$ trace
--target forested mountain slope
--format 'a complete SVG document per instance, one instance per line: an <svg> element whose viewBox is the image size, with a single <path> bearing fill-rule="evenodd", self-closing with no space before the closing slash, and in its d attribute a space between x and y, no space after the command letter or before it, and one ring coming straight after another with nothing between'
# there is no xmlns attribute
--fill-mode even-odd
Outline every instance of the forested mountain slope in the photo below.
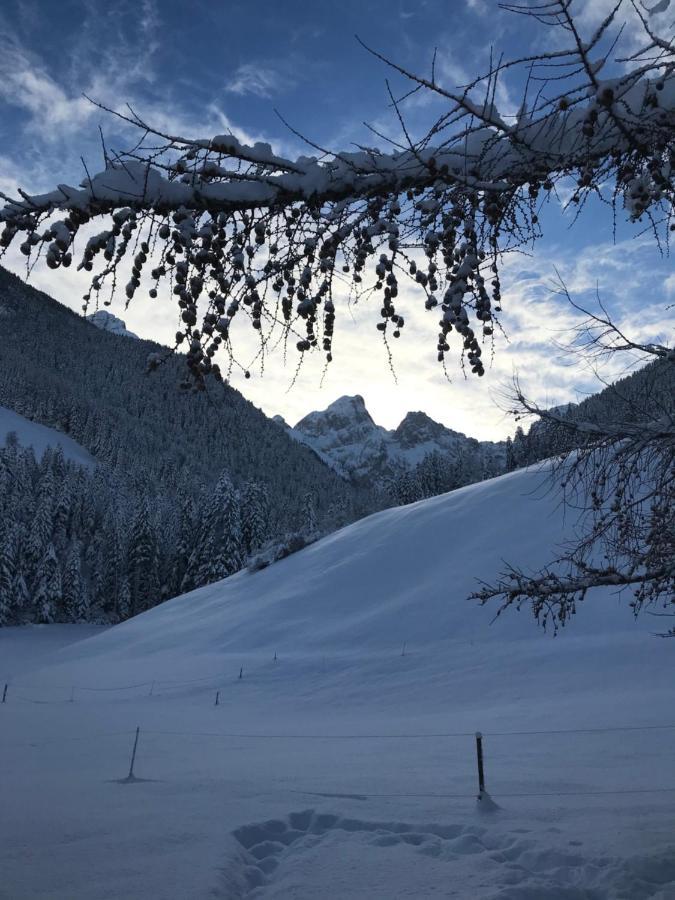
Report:
<svg viewBox="0 0 675 900"><path fill-rule="evenodd" d="M583 445L586 438L584 423L592 423L610 431L617 428L662 420L666 423L675 419L675 367L668 359L657 359L608 385L596 394L587 397L577 404L570 404L555 411L556 419L535 420L527 432L518 426L513 441L507 438L506 447L507 468L511 470L567 452Z"/></svg>
<svg viewBox="0 0 675 900"><path fill-rule="evenodd" d="M0 361L0 403L5 409L0 426L0 624L34 621L119 621L182 591L224 576L244 565L248 555L271 539L282 539L287 532L329 530L373 510L373 498L347 483L310 450L294 441L234 389L213 382L205 395L180 390L183 360L174 356L152 374L147 374L147 356L159 346L98 328L0 268L0 319L4 337ZM66 448L80 444L82 459L73 460ZM29 431L45 441L25 440Z"/></svg>
<svg viewBox="0 0 675 900"><path fill-rule="evenodd" d="M235 481L254 479L270 486L279 502L274 505L284 523L295 523L301 514L303 493L312 490L321 509L338 500L351 506L354 492L309 451L287 437L277 426L233 388L210 384L207 396L179 391L183 362L180 357L173 358L150 375L146 374L147 355L161 348L147 341L130 340L97 328L0 267L0 304L4 339L0 362L0 403L21 414L65 432L87 448L97 459L134 476L159 481L166 490L179 483L193 490L203 483L213 483L225 468Z"/></svg>

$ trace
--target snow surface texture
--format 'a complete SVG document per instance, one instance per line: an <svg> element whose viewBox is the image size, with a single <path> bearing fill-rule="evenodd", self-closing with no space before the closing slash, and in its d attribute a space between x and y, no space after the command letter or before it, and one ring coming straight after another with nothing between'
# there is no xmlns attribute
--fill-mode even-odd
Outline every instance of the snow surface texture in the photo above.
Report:
<svg viewBox="0 0 675 900"><path fill-rule="evenodd" d="M23 447L33 447L37 459L41 458L47 448L60 447L65 458L81 465L93 466L97 461L79 444L71 438L54 429L32 421L7 408L0 406L0 442L5 443L7 435L12 432L16 433L19 444Z"/></svg>
<svg viewBox="0 0 675 900"><path fill-rule="evenodd" d="M534 566L548 559L552 543L571 532L554 494L544 494L541 471L529 469L367 518L260 572L241 574L173 600L95 637L67 647L49 667L14 678L1 708L0 769L6 777L0 821L0 895L16 900L39 897L97 900L102 897L352 898L448 897L497 900L671 900L675 897L675 730L671 643L651 636L661 620L633 620L626 601L605 590L587 598L570 628L554 640L537 629L527 611L507 614L490 625L495 611L465 601L477 575L491 578L505 559ZM484 734L487 787L498 808L476 801L475 730ZM133 779L127 778L136 725L141 728ZM19 630L6 629L0 642L12 640Z"/></svg>
<svg viewBox="0 0 675 900"><path fill-rule="evenodd" d="M278 415L274 420L286 428L295 439L310 446L324 461L342 475L358 481L384 474L391 465L398 463L412 467L419 463L430 453L436 452L455 459L463 451L477 452L480 448L485 460L503 468L505 456L504 443L480 442L445 427L422 412L409 412L396 429L390 431L375 423L367 410L362 396L342 396L324 410L311 412L291 428Z"/></svg>
<svg viewBox="0 0 675 900"><path fill-rule="evenodd" d="M138 335L126 329L126 323L122 320L104 309L100 309L84 317L91 323L102 330L110 332L119 335L138 339Z"/></svg>
<svg viewBox="0 0 675 900"><path fill-rule="evenodd" d="M0 629L0 687L25 673L53 662L53 657L63 648L101 632L106 626L83 624L75 625L31 625L19 628L8 628Z"/></svg>

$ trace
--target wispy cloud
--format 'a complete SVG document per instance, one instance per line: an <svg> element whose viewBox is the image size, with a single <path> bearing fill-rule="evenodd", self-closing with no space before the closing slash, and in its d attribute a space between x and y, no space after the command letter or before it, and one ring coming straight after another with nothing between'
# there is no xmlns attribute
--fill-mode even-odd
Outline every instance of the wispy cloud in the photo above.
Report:
<svg viewBox="0 0 675 900"><path fill-rule="evenodd" d="M199 103L190 102L196 87L187 83L179 95L169 79L160 78L155 64L157 11L153 0L143 0L133 11L133 38L116 26L114 16L103 41L100 20L91 14L82 23L71 63L52 71L35 46L28 47L0 14L0 109L16 111L10 127L9 116L4 117L5 147L2 163L2 181L6 188L15 188L17 183L32 191L52 188L54 181L80 180L80 155L92 160L95 169L102 159L98 126L102 126L108 143L118 150L136 138L136 131L122 121L101 111L88 97L107 107L127 113L126 103L154 128L167 133L195 137L211 136L216 133L231 133L245 143L270 139L267 135L242 127L231 118L215 97L202 96ZM262 71L259 90L272 79L271 71ZM284 145L274 141L277 152L286 152Z"/></svg>
<svg viewBox="0 0 675 900"><path fill-rule="evenodd" d="M64 129L70 131L78 127L91 116L92 106L81 96L71 95L50 76L39 62L10 33L0 34L0 100L8 105L20 108L27 114L26 128L43 140L50 141L62 134Z"/></svg>
<svg viewBox="0 0 675 900"><path fill-rule="evenodd" d="M251 95L263 98L269 98L290 88L294 82L285 67L275 67L268 64L251 62L243 64L236 69L231 78L225 85L226 92L242 96Z"/></svg>

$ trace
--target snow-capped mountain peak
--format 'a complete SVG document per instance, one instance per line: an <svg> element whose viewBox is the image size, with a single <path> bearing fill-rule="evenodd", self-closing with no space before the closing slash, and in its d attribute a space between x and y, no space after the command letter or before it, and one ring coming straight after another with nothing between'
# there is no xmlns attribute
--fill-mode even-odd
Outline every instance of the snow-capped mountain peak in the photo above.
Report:
<svg viewBox="0 0 675 900"><path fill-rule="evenodd" d="M454 461L464 452L474 456L482 465L486 460L497 467L490 474L500 471L503 460L503 445L476 441L437 422L421 411L409 412L395 430L388 430L375 423L367 409L362 395L340 397L323 410L311 412L290 429L281 421L295 439L310 446L320 457L346 478L358 482L370 482L387 477L403 468L412 469L432 453L439 453Z"/></svg>
<svg viewBox="0 0 675 900"><path fill-rule="evenodd" d="M462 434L454 431L430 418L427 414L421 411L408 412L403 420L392 433L393 438L402 449L411 448L423 443L442 440L450 436L461 439L466 437Z"/></svg>
<svg viewBox="0 0 675 900"><path fill-rule="evenodd" d="M128 330L125 322L116 316L104 309L100 309L86 316L88 321L100 329L106 331L119 335L128 337L138 339L138 335Z"/></svg>
<svg viewBox="0 0 675 900"><path fill-rule="evenodd" d="M370 430L377 428L365 405L363 397L359 395L353 396L342 396L332 403L324 411L315 411L310 413L298 422L295 428L304 434L322 434L329 430L335 432L342 431L346 429L353 430L355 427Z"/></svg>
<svg viewBox="0 0 675 900"><path fill-rule="evenodd" d="M376 469L381 469L387 462L387 431L376 424L368 412L362 396L341 396L324 410L312 412L299 421L289 432L295 439L309 446L326 462L339 473L350 480L361 481L369 478Z"/></svg>

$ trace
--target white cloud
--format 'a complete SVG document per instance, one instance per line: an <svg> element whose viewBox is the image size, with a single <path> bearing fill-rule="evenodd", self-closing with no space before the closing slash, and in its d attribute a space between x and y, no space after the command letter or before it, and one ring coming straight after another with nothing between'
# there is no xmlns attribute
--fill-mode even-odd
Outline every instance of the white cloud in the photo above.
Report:
<svg viewBox="0 0 675 900"><path fill-rule="evenodd" d="M8 33L0 37L0 100L9 105L19 107L29 114L28 127L41 140L47 142L62 134L63 130L71 131L81 125L92 114L93 108L82 96L71 96L49 76L43 68Z"/></svg>
<svg viewBox="0 0 675 900"><path fill-rule="evenodd" d="M270 141L269 136L240 127L215 100L205 100L198 104L190 103L191 87L186 88L185 99L177 99L167 81L158 79L154 66L156 19L157 13L154 3L144 0L134 12L135 31L132 41L112 26L103 45L96 30L102 26L94 14L83 23L72 65L52 74L43 60L27 47L0 17L0 107L19 109L21 115L11 142L7 142L2 164L2 191L20 185L31 192L51 189L57 181L78 180L84 176L80 160L83 155L91 169L98 171L103 161L98 126L102 126L108 147L117 150L137 140L138 130L93 105L84 95L112 109L128 114L126 103L150 126L168 134L195 137L210 136L217 133L232 133L242 142L250 144L262 140L272 143L276 152L284 154L289 150L285 141ZM95 56L90 55L92 46L99 48Z"/></svg>
<svg viewBox="0 0 675 900"><path fill-rule="evenodd" d="M289 88L293 82L288 75L279 69L263 63L245 63L238 68L224 87L227 92L243 96L251 95L263 98L269 98Z"/></svg>

